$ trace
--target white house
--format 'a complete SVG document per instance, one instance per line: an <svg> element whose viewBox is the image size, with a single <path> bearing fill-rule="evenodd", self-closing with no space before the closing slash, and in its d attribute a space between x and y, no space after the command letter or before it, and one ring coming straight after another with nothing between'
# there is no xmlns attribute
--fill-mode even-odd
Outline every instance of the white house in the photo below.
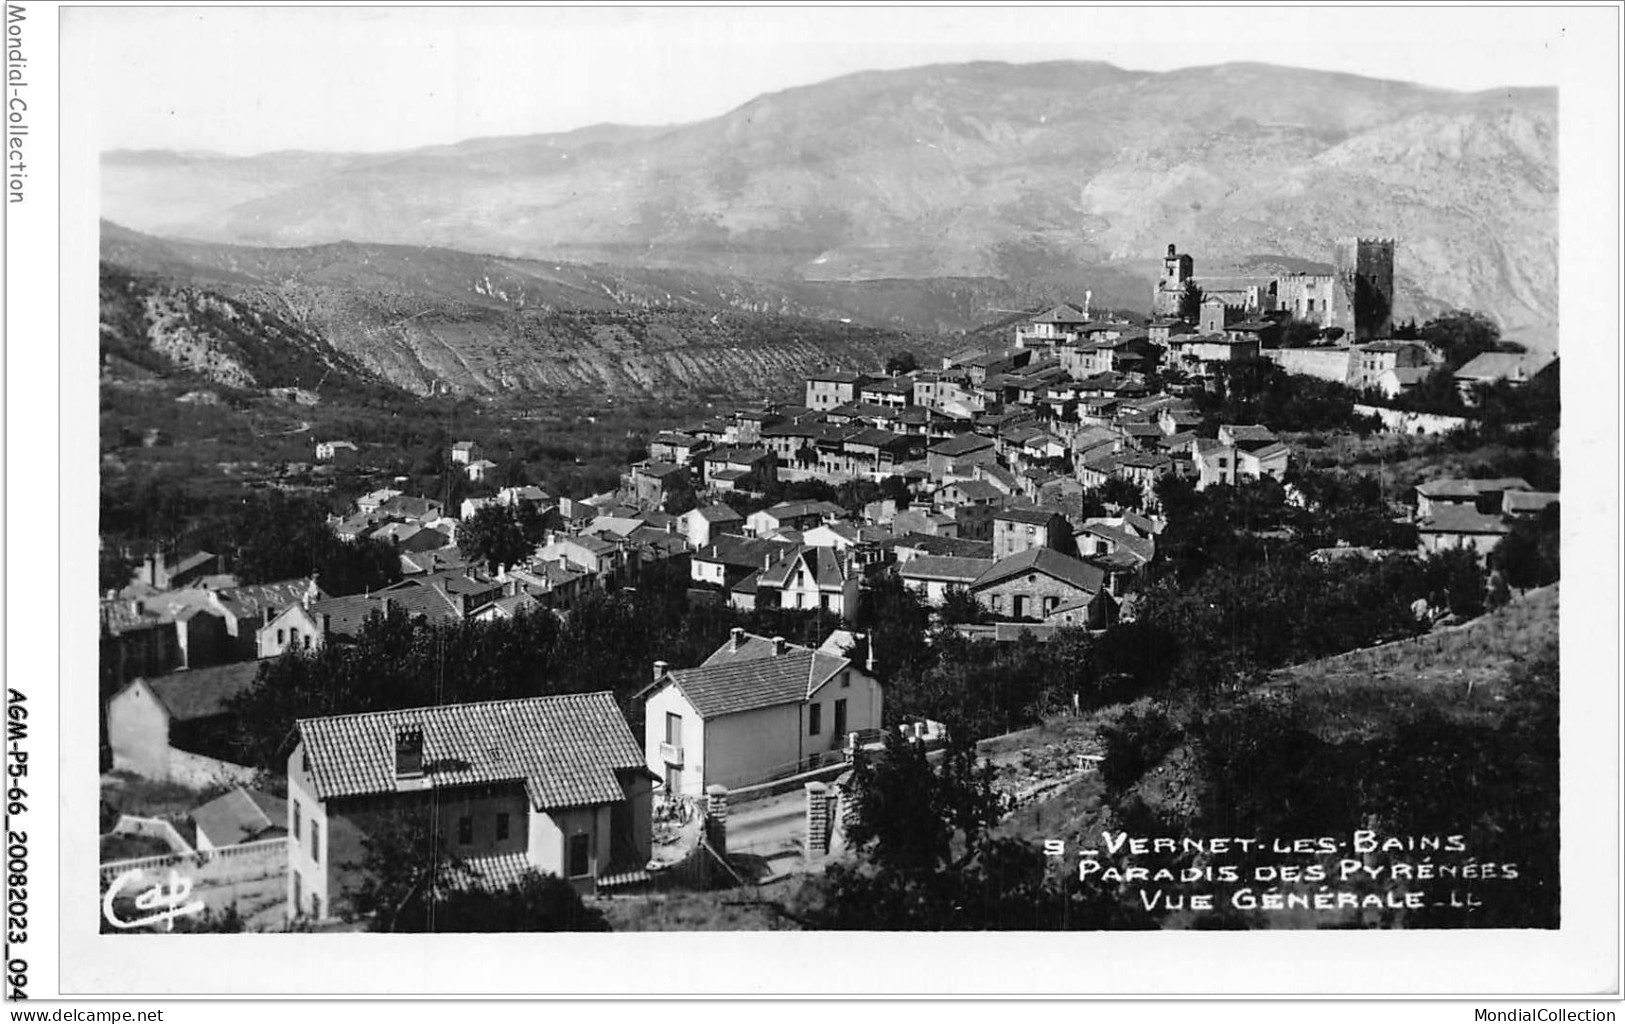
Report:
<svg viewBox="0 0 1625 1024"><path fill-rule="evenodd" d="M705 507L697 507L684 513L679 517L684 535L691 546L697 549L711 544L716 536L727 533L740 533L744 528L745 518L725 504L717 504Z"/></svg>
<svg viewBox="0 0 1625 1024"><path fill-rule="evenodd" d="M972 585L994 565L994 558L935 556L911 557L897 572L907 588L915 592L929 607L941 607L946 601L949 593L955 589L969 590Z"/></svg>
<svg viewBox="0 0 1625 1024"><path fill-rule="evenodd" d="M790 644L781 637L765 638L734 628L729 639L698 668L668 670L664 662L655 663L656 679L639 695L645 700L645 754L648 770L664 779L666 792L698 797L713 783L735 788L763 781L776 774L790 774L819 755L846 748L849 734L879 729L882 721L882 689L873 676L872 655L861 664L850 657Z"/></svg>
<svg viewBox="0 0 1625 1024"><path fill-rule="evenodd" d="M777 608L789 610L825 610L844 617L855 615L860 589L860 571L851 558L830 547L800 546L782 556L762 571L757 583L758 607Z"/></svg>

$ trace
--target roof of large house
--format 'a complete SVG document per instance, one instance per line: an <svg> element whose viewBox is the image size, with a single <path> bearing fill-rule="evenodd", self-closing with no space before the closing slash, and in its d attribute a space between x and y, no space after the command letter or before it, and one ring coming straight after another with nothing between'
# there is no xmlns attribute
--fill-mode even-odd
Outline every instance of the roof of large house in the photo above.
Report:
<svg viewBox="0 0 1625 1024"><path fill-rule="evenodd" d="M320 599L326 596L316 585L313 579L307 577L270 583L236 587L218 592L219 601L238 619L259 618L267 612L274 614L294 603L299 603L309 594L314 599Z"/></svg>
<svg viewBox="0 0 1625 1024"><path fill-rule="evenodd" d="M862 390L884 393L913 394L913 378L906 374L868 383L863 386Z"/></svg>
<svg viewBox="0 0 1625 1024"><path fill-rule="evenodd" d="M994 520L1004 520L1038 526L1048 525L1053 518L1058 515L1055 511L1036 508L1007 508L994 513Z"/></svg>
<svg viewBox="0 0 1625 1024"><path fill-rule="evenodd" d="M919 551L924 555L982 558L991 558L994 545L989 541L980 541L966 538L910 533L897 538L893 547L903 547Z"/></svg>
<svg viewBox="0 0 1625 1024"><path fill-rule="evenodd" d="M625 798L616 772L644 767L644 754L609 691L302 719L297 723L313 786L319 798L383 794L420 788L413 780L402 786L396 775L397 736L401 729L421 729L423 776L430 788L510 781L522 782L533 806L538 809L615 803Z"/></svg>
<svg viewBox="0 0 1625 1024"><path fill-rule="evenodd" d="M741 522L745 518L727 504L719 503L701 508L697 507L689 513L710 523Z"/></svg>
<svg viewBox="0 0 1625 1024"><path fill-rule="evenodd" d="M1130 451L1122 453L1118 456L1118 465L1125 468L1155 469L1161 469L1172 466L1172 461L1168 456L1159 453Z"/></svg>
<svg viewBox="0 0 1625 1024"><path fill-rule="evenodd" d="M855 384L868 379L863 375L855 372L843 371L823 371L809 373L806 379L810 381Z"/></svg>
<svg viewBox="0 0 1625 1024"><path fill-rule="evenodd" d="M441 508L440 502L430 499L398 494L382 503L380 511L414 519L430 518L439 515Z"/></svg>
<svg viewBox="0 0 1625 1024"><path fill-rule="evenodd" d="M258 674L260 662L239 662L215 667L185 670L145 679L146 686L158 699L174 721L192 721L212 717L225 713L230 699L248 691L253 685Z"/></svg>
<svg viewBox="0 0 1625 1024"><path fill-rule="evenodd" d="M1475 507L1446 505L1435 509L1431 515L1417 522L1418 533L1503 534L1511 531L1499 514L1479 513Z"/></svg>
<svg viewBox="0 0 1625 1024"><path fill-rule="evenodd" d="M845 438L845 443L878 448L882 448L908 442L907 435L900 434L890 431L878 429L866 429Z"/></svg>
<svg viewBox="0 0 1625 1024"><path fill-rule="evenodd" d="M226 846L251 841L269 831L287 828L287 804L285 799L256 790L249 790L239 786L193 810L190 815L196 828L216 846Z"/></svg>
<svg viewBox="0 0 1625 1024"><path fill-rule="evenodd" d="M1029 322L1034 323L1085 323L1088 319L1088 314L1082 309L1071 303L1062 303L1031 318Z"/></svg>
<svg viewBox="0 0 1625 1024"><path fill-rule="evenodd" d="M974 501L993 501L1004 497L1006 493L984 480L975 479L955 481L945 485L941 490L956 489L968 499Z"/></svg>
<svg viewBox="0 0 1625 1024"><path fill-rule="evenodd" d="M708 656L701 666L713 666L761 659L775 656L777 638L753 633L740 629ZM810 652L813 648L784 640L786 652Z"/></svg>
<svg viewBox="0 0 1625 1024"><path fill-rule="evenodd" d="M401 544L412 539L425 529L417 523L403 522L390 522L369 534L371 539L388 543Z"/></svg>
<svg viewBox="0 0 1625 1024"><path fill-rule="evenodd" d="M1473 500L1483 493L1513 491L1533 491L1532 487L1522 478L1471 479L1465 478L1442 478L1417 485L1416 490L1420 495L1437 500Z"/></svg>
<svg viewBox="0 0 1625 1024"><path fill-rule="evenodd" d="M838 506L826 501L800 501L796 502L782 502L761 512L779 521L814 516L838 515L845 511Z"/></svg>
<svg viewBox="0 0 1625 1024"><path fill-rule="evenodd" d="M642 465L633 467L633 472L641 476L658 479L687 473L687 467L663 461L651 460Z"/></svg>
<svg viewBox="0 0 1625 1024"><path fill-rule="evenodd" d="M662 431L653 438L651 443L685 447L693 445L701 440L689 434L676 431Z"/></svg>
<svg viewBox="0 0 1625 1024"><path fill-rule="evenodd" d="M1081 560L1040 546L1016 553L998 561L984 572L972 585L977 588L994 585L1016 576L1026 574L1042 574L1091 593L1099 592L1104 585L1105 575L1102 570Z"/></svg>
<svg viewBox="0 0 1625 1024"><path fill-rule="evenodd" d="M787 644L784 654L773 654L771 641L767 641L765 653L755 642L763 638L753 638L751 653L740 652L733 657L707 663L697 668L671 670L666 676L683 694L704 719L803 701L826 681L851 663L848 659Z"/></svg>
<svg viewBox="0 0 1625 1024"><path fill-rule="evenodd" d="M1240 444L1244 442L1272 442L1276 440L1276 434L1267 427L1259 424L1221 424L1219 430L1228 433L1236 444Z"/></svg>
<svg viewBox="0 0 1625 1024"><path fill-rule="evenodd" d="M1077 532L1081 534L1086 533L1112 541L1116 550L1129 552L1142 564L1150 562L1155 554L1155 543L1152 539L1139 536L1123 528L1100 522L1086 522Z"/></svg>
<svg viewBox="0 0 1625 1024"><path fill-rule="evenodd" d="M966 433L934 443L927 449L929 453L950 457L956 457L992 447L995 443L992 439L972 433Z"/></svg>
<svg viewBox="0 0 1625 1024"><path fill-rule="evenodd" d="M956 582L968 585L975 582L993 566L992 559L983 558L922 555L911 559L900 567L899 574L905 579L936 580Z"/></svg>
<svg viewBox="0 0 1625 1024"><path fill-rule="evenodd" d="M693 553L692 558L698 561L716 562L734 567L761 569L775 561L785 552L792 549L792 545L780 540L750 538L726 534L713 536L711 543Z"/></svg>
<svg viewBox="0 0 1625 1024"><path fill-rule="evenodd" d="M378 603L380 607L396 606L412 616L424 616L432 622L441 621L459 621L462 617L462 608L458 602L453 601L443 584L437 586L432 583L422 586L388 590L372 595L372 600Z"/></svg>
<svg viewBox="0 0 1625 1024"><path fill-rule="evenodd" d="M1277 441L1249 450L1243 448L1240 454L1260 461L1277 457L1290 455L1290 448L1286 444Z"/></svg>
<svg viewBox="0 0 1625 1024"><path fill-rule="evenodd" d="M1511 378L1525 380L1534 377L1549 367L1556 359L1555 355L1532 352L1515 353L1487 352L1479 355L1457 370L1454 376L1458 380L1495 381Z"/></svg>
<svg viewBox="0 0 1625 1024"><path fill-rule="evenodd" d="M1508 513L1533 513L1542 511L1548 506L1560 503L1560 494L1555 492L1541 492L1509 490L1503 495L1503 512Z"/></svg>

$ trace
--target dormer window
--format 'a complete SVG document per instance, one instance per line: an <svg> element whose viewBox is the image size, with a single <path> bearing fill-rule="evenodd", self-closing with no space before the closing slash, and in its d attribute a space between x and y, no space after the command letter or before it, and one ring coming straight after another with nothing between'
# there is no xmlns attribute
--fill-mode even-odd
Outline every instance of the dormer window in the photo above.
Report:
<svg viewBox="0 0 1625 1024"><path fill-rule="evenodd" d="M424 773L423 733L421 728L416 726L402 726L396 732L396 775L398 779L420 778Z"/></svg>

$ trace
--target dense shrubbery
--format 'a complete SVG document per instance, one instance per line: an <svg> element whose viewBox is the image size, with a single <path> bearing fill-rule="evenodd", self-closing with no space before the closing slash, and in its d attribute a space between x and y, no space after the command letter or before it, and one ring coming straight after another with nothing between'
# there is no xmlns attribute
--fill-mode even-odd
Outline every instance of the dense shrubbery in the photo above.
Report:
<svg viewBox="0 0 1625 1024"><path fill-rule="evenodd" d="M1007 930L1122 929L1155 927L1136 900L1113 886L1080 883L1070 864L1059 871L1036 845L992 835L1003 808L992 786L992 769L978 766L975 751L963 743L952 746L934 769L921 749L893 739L877 762L862 761L854 772L847 843L863 855L856 863L832 864L822 879L811 882L798 895L799 918L810 927L853 930Z"/></svg>
<svg viewBox="0 0 1625 1024"><path fill-rule="evenodd" d="M296 718L611 689L635 728L641 725L641 708L632 698L649 680L656 659L678 667L698 664L726 639L732 626L817 646L839 621L817 613L739 612L723 606L688 603L686 578L646 569L635 592L587 594L564 623L550 613L540 611L505 620L428 625L401 612L374 616L352 643L333 643L315 652L265 662L255 687L238 701L235 744L240 762L279 770L285 741Z"/></svg>
<svg viewBox="0 0 1625 1024"><path fill-rule="evenodd" d="M1196 407L1207 419L1236 424L1262 424L1278 431L1314 431L1347 430L1366 435L1379 427L1374 418L1356 415L1353 408L1358 396L1339 384L1288 373L1275 363L1263 358L1224 364L1211 389L1194 393Z"/></svg>

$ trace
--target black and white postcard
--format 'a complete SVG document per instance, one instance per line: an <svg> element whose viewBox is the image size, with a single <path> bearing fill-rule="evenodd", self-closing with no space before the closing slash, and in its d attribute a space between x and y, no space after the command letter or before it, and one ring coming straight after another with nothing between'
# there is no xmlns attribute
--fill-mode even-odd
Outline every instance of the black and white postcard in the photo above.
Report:
<svg viewBox="0 0 1625 1024"><path fill-rule="evenodd" d="M64 996L761 994L1481 995L1618 993L1618 7L7 7L16 97L55 119L60 143L8 141L8 205L54 223L60 209L60 672L10 681L9 787L33 846L12 858L57 861Z"/></svg>

